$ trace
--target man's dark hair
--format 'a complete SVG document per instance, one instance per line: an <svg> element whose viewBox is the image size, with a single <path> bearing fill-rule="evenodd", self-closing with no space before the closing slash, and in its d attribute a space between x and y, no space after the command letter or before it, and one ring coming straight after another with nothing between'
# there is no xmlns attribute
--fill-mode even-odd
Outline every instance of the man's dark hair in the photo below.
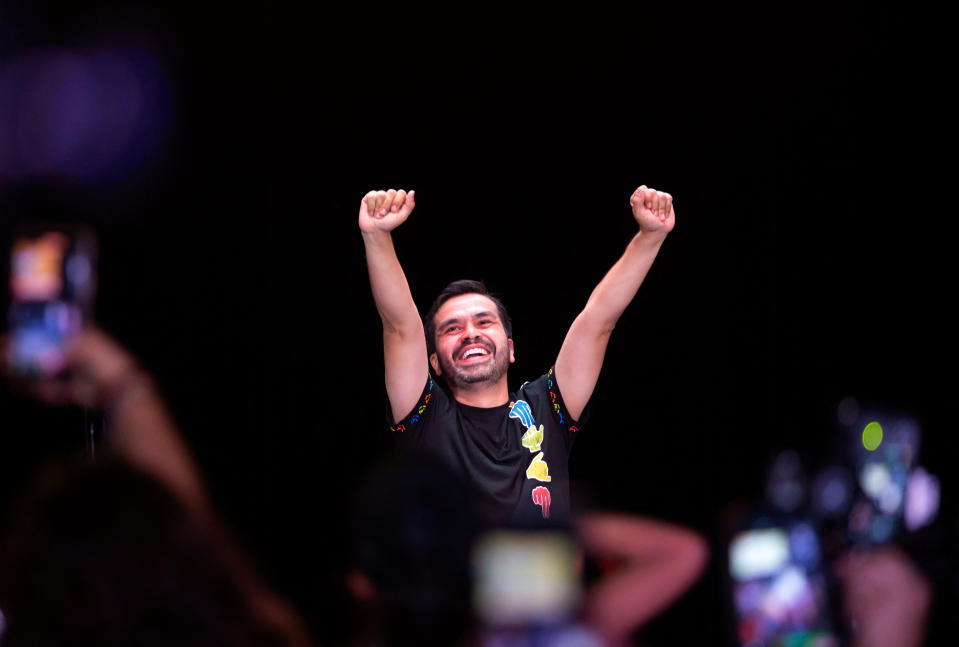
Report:
<svg viewBox="0 0 959 647"><path fill-rule="evenodd" d="M424 325L428 354L435 352L435 334L436 330L435 319L438 309L451 298L467 294L479 294L488 298L496 305L499 318L504 327L507 338L512 338L512 331L511 320L504 305L497 297L493 295L482 281L468 280L458 280L450 283L439 294L424 317Z"/></svg>

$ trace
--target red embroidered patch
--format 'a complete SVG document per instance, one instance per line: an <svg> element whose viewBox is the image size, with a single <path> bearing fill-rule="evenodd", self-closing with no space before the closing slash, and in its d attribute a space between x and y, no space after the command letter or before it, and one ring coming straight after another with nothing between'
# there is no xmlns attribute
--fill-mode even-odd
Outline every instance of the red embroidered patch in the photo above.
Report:
<svg viewBox="0 0 959 647"><path fill-rule="evenodd" d="M539 486L532 490L532 497L534 504L541 506L542 510L543 518L549 518L549 510L551 499L549 490L543 486Z"/></svg>

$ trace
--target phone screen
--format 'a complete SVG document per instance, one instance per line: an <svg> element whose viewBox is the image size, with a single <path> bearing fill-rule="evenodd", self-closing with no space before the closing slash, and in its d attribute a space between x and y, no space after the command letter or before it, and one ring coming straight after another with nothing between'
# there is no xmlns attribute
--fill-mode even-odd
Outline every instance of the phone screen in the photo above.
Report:
<svg viewBox="0 0 959 647"><path fill-rule="evenodd" d="M786 645L832 647L839 645L839 635L835 633L829 596L829 588L819 538L812 524L804 520L772 527L746 530L734 536L729 547L729 572L732 582L732 593L736 619L736 631L740 645Z"/></svg>
<svg viewBox="0 0 959 647"><path fill-rule="evenodd" d="M920 441L920 429L917 421L907 416L876 412L866 412L851 430L852 441L855 448L856 473L859 486L859 495L850 512L848 530L851 541L857 544L876 545L894 541L902 531L907 515L914 516L915 510L909 507L916 499L915 478Z"/></svg>
<svg viewBox="0 0 959 647"><path fill-rule="evenodd" d="M8 313L10 336L8 351L11 368L22 376L49 377L64 368L64 344L87 325L92 316L95 287L95 244L91 232L76 228L46 228L36 233L19 235L14 241L10 251L10 303Z"/></svg>
<svg viewBox="0 0 959 647"><path fill-rule="evenodd" d="M567 619L575 613L580 595L580 582L576 567L576 547L572 539L563 533L548 531L516 531L502 530L489 533L480 540L474 550L474 603L480 620L487 626L517 626L547 624Z"/></svg>

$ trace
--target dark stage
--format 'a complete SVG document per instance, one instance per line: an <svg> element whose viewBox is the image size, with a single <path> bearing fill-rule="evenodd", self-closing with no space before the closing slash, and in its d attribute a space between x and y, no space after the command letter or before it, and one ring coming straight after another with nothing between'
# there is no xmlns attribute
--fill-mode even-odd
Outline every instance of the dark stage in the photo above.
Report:
<svg viewBox="0 0 959 647"><path fill-rule="evenodd" d="M769 459L782 449L795 448L813 470L837 453L837 405L844 398L917 417L924 433L920 463L943 479L942 533L950 556L956 528L947 322L943 217L931 207L933 186L942 180L927 158L928 142L938 140L938 101L911 93L936 75L919 16L861 3L820 8L797 6L648 3L626 12L586 4L577 9L474 6L439 13L408 8L333 10L282 2L260 6L38 1L5 3L0 12L0 71L29 55L111 49L146 52L163 72L168 92L153 128L157 143L130 171L105 178L0 165L0 234L33 218L88 222L100 236L99 324L135 353L156 377L229 525L276 587L295 601L323 645L342 640L344 525L351 493L391 446L386 424L380 324L372 301L357 222L359 200L370 188L416 189L417 209L393 237L421 311L451 279L482 278L506 302L515 325L514 388L551 366L569 324L635 230L626 200L644 183L675 195L677 224L638 295L617 326L570 465L573 480L596 506L660 517L696 528L714 545L711 566L694 590L646 630L649 644L733 644L724 575L724 524L736 510L761 498ZM83 446L82 412L45 411L4 389L0 481L6 502L43 458ZM935 645L951 643L951 612L939 610L932 626ZM953 571L943 575L940 605L952 608L958 582Z"/></svg>

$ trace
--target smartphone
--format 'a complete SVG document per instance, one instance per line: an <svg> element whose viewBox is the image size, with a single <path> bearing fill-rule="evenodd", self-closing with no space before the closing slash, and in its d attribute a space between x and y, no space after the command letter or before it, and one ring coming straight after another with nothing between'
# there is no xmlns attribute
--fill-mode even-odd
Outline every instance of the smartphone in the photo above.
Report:
<svg viewBox="0 0 959 647"><path fill-rule="evenodd" d="M559 531L545 530L526 531L512 530L500 530L487 533L477 543L473 550L474 606L478 617L485 627L514 627L546 625L567 621L576 613L580 599L580 581L577 569L577 548L572 536Z"/></svg>
<svg viewBox="0 0 959 647"><path fill-rule="evenodd" d="M817 530L811 521L799 519L741 530L729 542L728 571L738 645L839 647L841 641L835 620L837 616L828 571Z"/></svg>
<svg viewBox="0 0 959 647"><path fill-rule="evenodd" d="M65 344L92 322L96 287L96 238L90 230L83 227L48 225L21 230L14 238L9 253L10 264L8 322L9 327L8 360L12 372L24 377L50 378L63 369L65 361Z"/></svg>
<svg viewBox="0 0 959 647"><path fill-rule="evenodd" d="M920 448L921 433L918 421L908 416L891 412L871 410L863 412L856 423L850 426L850 437L858 487L858 494L849 515L848 530L850 542L860 545L879 545L895 541L906 529L913 529L911 523L907 526L906 521L917 517L916 501L929 501L929 496L917 497L917 485L926 482L915 478L919 471L917 460ZM935 509L925 515L935 517Z"/></svg>

